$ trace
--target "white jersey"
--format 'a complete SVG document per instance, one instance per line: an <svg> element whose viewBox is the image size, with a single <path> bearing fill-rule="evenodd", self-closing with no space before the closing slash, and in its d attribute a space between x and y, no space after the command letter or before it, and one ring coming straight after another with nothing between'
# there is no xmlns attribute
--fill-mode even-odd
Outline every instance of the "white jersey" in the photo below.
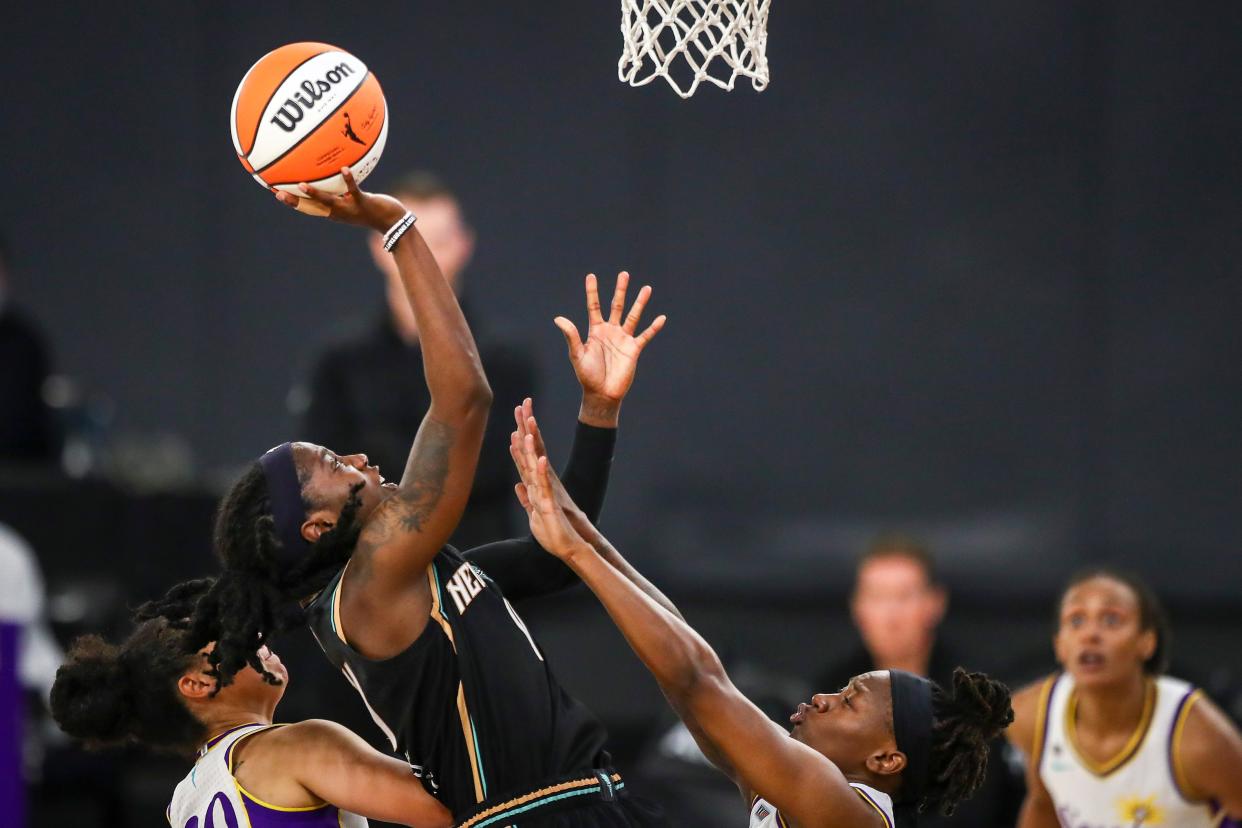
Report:
<svg viewBox="0 0 1242 828"><path fill-rule="evenodd" d="M243 739L278 725L254 724L239 727L211 740L201 753L190 773L178 784L166 814L170 825L176 828L269 828L279 825L294 828L328 826L335 828L367 828L367 819L329 805L301 808L280 807L263 802L246 791L233 775L233 748Z"/></svg>
<svg viewBox="0 0 1242 828"><path fill-rule="evenodd" d="M849 783L856 793L875 810L884 821L885 828L894 828L895 823L891 798L887 794L857 783ZM755 795L752 799L749 828L789 828L788 824L775 807Z"/></svg>
<svg viewBox="0 0 1242 828"><path fill-rule="evenodd" d="M1065 673L1047 680L1041 692L1032 761L1037 762L1039 775L1050 796L1061 824L1067 828L1140 828L1144 826L1176 826L1180 828L1211 828L1219 824L1220 816L1209 803L1188 801L1176 751L1187 715L1202 693L1181 680L1164 676L1148 681L1143 713L1138 727L1120 752L1102 764L1080 753L1075 740L1076 702L1073 678Z"/></svg>

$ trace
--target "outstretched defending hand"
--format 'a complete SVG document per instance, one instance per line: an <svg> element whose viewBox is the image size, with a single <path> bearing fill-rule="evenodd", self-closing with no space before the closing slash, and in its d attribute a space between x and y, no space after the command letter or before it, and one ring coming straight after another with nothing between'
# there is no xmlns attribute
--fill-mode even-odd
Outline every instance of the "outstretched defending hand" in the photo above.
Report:
<svg viewBox="0 0 1242 828"><path fill-rule="evenodd" d="M281 190L273 190L278 201L294 209L314 215L325 216L332 220L357 226L368 227L382 234L405 215L405 209L401 202L391 196L364 192L360 190L349 167L342 167L341 174L347 186L347 192L337 195L328 194L304 182L297 185L307 197L301 198Z"/></svg>
<svg viewBox="0 0 1242 828"><path fill-rule="evenodd" d="M587 275L585 283L589 325L587 339L583 342L575 325L567 318L559 316L553 321L565 337L572 366L583 389L584 399L595 398L602 404L619 405L632 384L639 355L666 323L666 315L659 315L642 334L634 335L652 291L650 285L642 287L628 315L622 321L629 278L628 272L621 272L618 276L608 320L602 316L597 280L594 274Z"/></svg>
<svg viewBox="0 0 1242 828"><path fill-rule="evenodd" d="M519 500L527 513L532 534L543 548L560 559L567 560L576 554L593 549L573 527L554 490L560 486L550 468L547 457L536 448L542 441L529 431L519 440L515 433L511 445L511 453L522 481L514 486Z"/></svg>
<svg viewBox="0 0 1242 828"><path fill-rule="evenodd" d="M521 473L521 464L518 454L522 452L527 435L533 438L535 455L547 458L547 452L540 428L533 413L533 401L528 396L514 411L516 428L511 434L511 454ZM550 467L548 473L548 479L554 499L570 518L584 521L588 520L566 490L555 470Z"/></svg>

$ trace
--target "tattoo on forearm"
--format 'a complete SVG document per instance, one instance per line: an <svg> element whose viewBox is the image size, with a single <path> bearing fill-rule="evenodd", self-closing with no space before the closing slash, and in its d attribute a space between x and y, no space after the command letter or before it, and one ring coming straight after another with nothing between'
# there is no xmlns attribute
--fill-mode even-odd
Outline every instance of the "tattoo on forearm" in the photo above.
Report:
<svg viewBox="0 0 1242 828"><path fill-rule="evenodd" d="M422 531L444 495L449 466L449 456L456 432L452 426L428 419L422 427L417 446L400 489L377 508L364 529L355 553L370 551L384 545L396 534Z"/></svg>

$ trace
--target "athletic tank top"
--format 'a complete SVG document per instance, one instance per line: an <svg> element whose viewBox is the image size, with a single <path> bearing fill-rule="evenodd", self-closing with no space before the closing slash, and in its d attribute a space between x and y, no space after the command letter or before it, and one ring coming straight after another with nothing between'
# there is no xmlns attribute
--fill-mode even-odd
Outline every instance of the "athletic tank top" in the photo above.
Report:
<svg viewBox="0 0 1242 828"><path fill-rule="evenodd" d="M492 580L449 545L443 548L426 571L432 603L429 621L421 634L405 651L389 659L371 660L354 651L344 640L349 631L341 627L339 591L344 568L308 608L308 623L325 654L358 691L376 723L421 778L426 788L457 816L476 809L478 803L500 801L539 788L541 782L580 770L606 767L610 758L602 751L606 733L594 716L560 687L525 624Z"/></svg>
<svg viewBox="0 0 1242 828"><path fill-rule="evenodd" d="M752 796L749 828L789 828L788 824L775 807L758 796ZM895 822L891 798L887 794L858 783L849 783L856 793L876 811L883 820L885 828L894 828Z"/></svg>
<svg viewBox="0 0 1242 828"><path fill-rule="evenodd" d="M1185 682L1167 676L1149 680L1141 720L1129 741L1118 754L1101 764L1080 753L1075 742L1076 698L1073 677L1064 673L1046 681L1041 692L1033 757L1038 764L1039 775L1053 802L1061 824L1067 828L1138 828L1142 826L1177 826L1181 828L1211 828L1219 823L1218 811L1209 803L1187 800L1175 752L1187 715L1202 693Z"/></svg>
<svg viewBox="0 0 1242 828"><path fill-rule="evenodd" d="M279 725L256 725L241 726L211 740L204 748L191 771L177 786L165 814L172 828L317 828L366 828L368 820L328 804L315 807L291 808L269 804L248 793L233 775L233 754L235 746L245 738Z"/></svg>

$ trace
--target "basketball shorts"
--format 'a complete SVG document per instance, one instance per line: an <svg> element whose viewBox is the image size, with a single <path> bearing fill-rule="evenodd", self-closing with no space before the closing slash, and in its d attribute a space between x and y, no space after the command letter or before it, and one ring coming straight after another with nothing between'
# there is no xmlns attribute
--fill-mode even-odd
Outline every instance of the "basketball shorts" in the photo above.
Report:
<svg viewBox="0 0 1242 828"><path fill-rule="evenodd" d="M456 828L667 828L668 824L658 806L632 795L619 774L610 769L597 769L568 775L528 792L489 800L456 824Z"/></svg>

